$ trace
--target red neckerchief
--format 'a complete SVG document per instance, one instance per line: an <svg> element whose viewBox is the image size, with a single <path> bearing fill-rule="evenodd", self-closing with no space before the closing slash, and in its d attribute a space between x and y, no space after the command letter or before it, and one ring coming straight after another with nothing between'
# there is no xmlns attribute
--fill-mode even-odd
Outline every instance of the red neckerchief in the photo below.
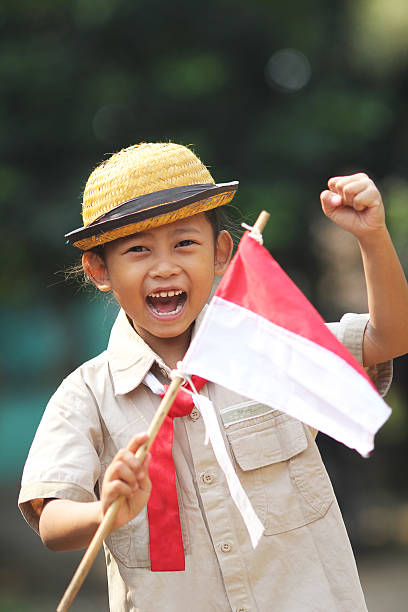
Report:
<svg viewBox="0 0 408 612"><path fill-rule="evenodd" d="M149 474L152 484L151 494L147 506L149 526L151 571L185 571L185 562L177 496L175 472L172 454L173 436L173 418L189 415L195 406L191 394L185 391L188 383L184 383L180 388L175 400L158 433L150 449L151 457L149 468ZM191 376L192 381L197 391L201 389L207 381L197 376ZM166 391L168 386L164 386Z"/></svg>

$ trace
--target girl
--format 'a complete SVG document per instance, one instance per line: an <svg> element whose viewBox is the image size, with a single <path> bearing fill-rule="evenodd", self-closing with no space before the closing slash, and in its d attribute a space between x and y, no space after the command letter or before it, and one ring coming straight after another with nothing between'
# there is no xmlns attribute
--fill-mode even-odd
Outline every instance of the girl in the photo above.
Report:
<svg viewBox="0 0 408 612"><path fill-rule="evenodd" d="M266 530L254 551L210 445L204 446L204 424L198 409L174 420L173 456L178 500L176 516L166 517L181 530L183 563L173 563L172 542L161 559L153 549L162 534L157 532L148 502L151 486L148 474L149 458L140 466L133 454L146 439L144 434L160 402L150 375L168 383L170 371L185 353L211 291L214 276L224 273L232 253L231 235L218 227L217 208L233 199L238 183L216 184L206 168L188 148L169 143L152 143L133 146L112 156L91 174L83 196L83 227L67 235L69 241L83 250L83 270L100 291L112 291L121 308L112 330L107 350L68 376L51 399L39 427L24 470L19 502L23 515L49 548L60 551L87 546L111 503L121 494L127 498L105 543L110 605L112 611L243 611L318 612L356 612L366 610L355 563L336 499L315 443L311 429L287 415L252 402L210 382L201 389L217 407L225 441L234 458L238 475ZM387 390L392 372L388 360L407 351L408 288L385 225L383 205L377 188L365 174L332 178L321 197L324 214L357 237L361 248L369 300L369 315L347 315L331 329L369 370L380 391Z"/></svg>

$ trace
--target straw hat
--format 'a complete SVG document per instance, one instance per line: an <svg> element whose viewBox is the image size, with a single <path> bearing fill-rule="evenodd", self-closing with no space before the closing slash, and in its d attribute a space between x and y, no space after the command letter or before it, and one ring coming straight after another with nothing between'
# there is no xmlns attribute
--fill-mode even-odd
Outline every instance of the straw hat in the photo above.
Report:
<svg viewBox="0 0 408 612"><path fill-rule="evenodd" d="M66 241L85 251L118 238L175 221L228 203L233 197L238 187L238 182L216 184L207 169L191 150L184 146L171 143L142 143L122 150L112 156L93 171L88 180L84 190L82 207L83 227L66 234Z"/></svg>

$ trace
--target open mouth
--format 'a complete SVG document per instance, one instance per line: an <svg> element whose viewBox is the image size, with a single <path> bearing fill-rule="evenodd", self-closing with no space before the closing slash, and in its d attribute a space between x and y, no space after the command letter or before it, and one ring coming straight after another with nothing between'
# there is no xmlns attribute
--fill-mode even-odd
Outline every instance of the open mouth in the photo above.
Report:
<svg viewBox="0 0 408 612"><path fill-rule="evenodd" d="M177 315L182 309L187 299L187 295L183 290L173 289L175 290L162 291L149 294L146 299L148 306L153 313L158 316L166 316Z"/></svg>

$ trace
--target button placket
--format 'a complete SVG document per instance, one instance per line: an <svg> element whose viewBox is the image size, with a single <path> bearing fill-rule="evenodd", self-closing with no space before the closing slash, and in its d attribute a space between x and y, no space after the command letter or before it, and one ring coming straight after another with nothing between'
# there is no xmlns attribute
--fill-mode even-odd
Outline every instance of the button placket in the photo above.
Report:
<svg viewBox="0 0 408 612"><path fill-rule="evenodd" d="M193 418L186 421L186 430L190 445L194 468L199 487L199 492L216 554L230 604L232 610L236 611L241 608L247 612L251 609L250 603L251 599L245 566L236 541L235 522L230 510L235 507L229 496L228 486L225 479L219 472L219 467L212 448L211 444L203 445L203 438L205 431L204 420L200 418L196 423ZM219 500L225 500L224 504Z"/></svg>

